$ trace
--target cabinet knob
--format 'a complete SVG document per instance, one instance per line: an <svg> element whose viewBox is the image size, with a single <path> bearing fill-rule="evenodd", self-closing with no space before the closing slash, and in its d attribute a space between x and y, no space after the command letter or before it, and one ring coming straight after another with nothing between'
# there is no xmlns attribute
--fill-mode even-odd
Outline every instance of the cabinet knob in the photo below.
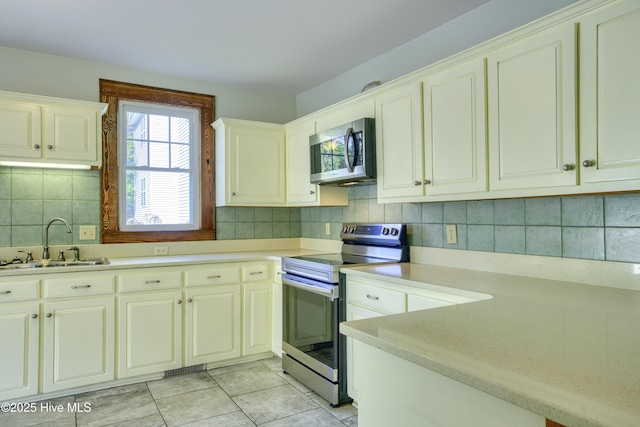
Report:
<svg viewBox="0 0 640 427"><path fill-rule="evenodd" d="M51 145L47 145L47 149L50 150L54 149L53 148L53 146Z"/></svg>
<svg viewBox="0 0 640 427"><path fill-rule="evenodd" d="M589 160L584 160L582 163L583 167L591 167L595 165L595 161Z"/></svg>
<svg viewBox="0 0 640 427"><path fill-rule="evenodd" d="M52 313L47 313L45 316L48 318L52 317Z"/></svg>
<svg viewBox="0 0 640 427"><path fill-rule="evenodd" d="M425 185L427 185L431 184L431 181L427 179L423 181L424 186Z"/></svg>
<svg viewBox="0 0 640 427"><path fill-rule="evenodd" d="M310 193L311 195L315 194L315 191L311 190Z"/></svg>
<svg viewBox="0 0 640 427"><path fill-rule="evenodd" d="M571 164L564 164L562 168L565 171L570 171L574 169L575 167L575 165Z"/></svg>
<svg viewBox="0 0 640 427"><path fill-rule="evenodd" d="M414 180L414 186L420 186L422 183L420 181L416 180L415 182Z"/></svg>
<svg viewBox="0 0 640 427"><path fill-rule="evenodd" d="M38 314L32 314L31 318L36 319L38 316Z"/></svg>
<svg viewBox="0 0 640 427"><path fill-rule="evenodd" d="M194 300L191 298L189 298L188 301L190 303Z"/></svg>
<svg viewBox="0 0 640 427"><path fill-rule="evenodd" d="M39 144L35 144L34 147L35 150L39 150L40 149L40 145Z"/></svg>
<svg viewBox="0 0 640 427"><path fill-rule="evenodd" d="M236 195L236 192L232 192L231 195L234 196Z"/></svg>
<svg viewBox="0 0 640 427"><path fill-rule="evenodd" d="M182 300L178 300L177 303L178 304L182 304Z"/></svg>

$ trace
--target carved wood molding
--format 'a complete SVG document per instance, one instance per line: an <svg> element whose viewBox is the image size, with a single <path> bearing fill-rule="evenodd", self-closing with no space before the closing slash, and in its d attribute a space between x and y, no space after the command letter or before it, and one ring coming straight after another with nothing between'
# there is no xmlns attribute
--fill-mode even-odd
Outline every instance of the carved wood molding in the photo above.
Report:
<svg viewBox="0 0 640 427"><path fill-rule="evenodd" d="M100 101L109 104L102 122L103 148L103 167L101 171L101 202L102 216L101 243L150 242L202 240L215 240L215 181L214 167L215 163L214 138L214 130L210 125L214 120L214 96L139 85L100 79ZM201 223L199 230L187 231L135 232L124 232L119 229L118 216L118 102L123 99L167 105L195 108L200 110L201 143L200 180Z"/></svg>

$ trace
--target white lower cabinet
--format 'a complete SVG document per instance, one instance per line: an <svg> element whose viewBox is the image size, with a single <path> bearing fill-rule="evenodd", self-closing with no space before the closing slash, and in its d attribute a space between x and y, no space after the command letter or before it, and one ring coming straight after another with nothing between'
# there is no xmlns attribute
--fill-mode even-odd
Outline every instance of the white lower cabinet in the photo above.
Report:
<svg viewBox="0 0 640 427"><path fill-rule="evenodd" d="M245 283L243 301L244 305L243 316L244 333L243 334L243 355L257 354L271 351L272 325L272 283L268 282L262 282L260 283Z"/></svg>
<svg viewBox="0 0 640 427"><path fill-rule="evenodd" d="M450 293L440 289L432 289L415 286L403 285L386 281L360 277L354 277L348 274L346 293L347 300L346 309L346 321L365 319L388 315L427 309L431 309L476 301L489 298L489 295L467 292L452 289ZM347 336L347 393L354 401L358 403L362 381L362 370L357 361L361 359L361 348L363 344Z"/></svg>
<svg viewBox="0 0 640 427"><path fill-rule="evenodd" d="M39 340L40 322L39 316L40 310L38 302L40 280L5 280L0 285L0 341L1 345L0 358L0 401L12 398L32 395L38 393L38 365L40 344Z"/></svg>
<svg viewBox="0 0 640 427"><path fill-rule="evenodd" d="M347 393L356 403L358 400L359 371L357 364L353 362L358 359L358 350L359 342L348 336L346 340L347 346ZM358 320L382 316L386 314L358 306L354 304L347 304L346 315L347 321Z"/></svg>
<svg viewBox="0 0 640 427"><path fill-rule="evenodd" d="M185 365L189 366L240 357L241 353L241 323L240 319L241 305L241 284L235 284L191 289L186 290L187 303L185 307L186 313L185 336Z"/></svg>
<svg viewBox="0 0 640 427"><path fill-rule="evenodd" d="M0 304L0 341L2 345L2 351L0 351L0 401L11 398L33 395L38 392L38 367L39 345L39 301L24 303Z"/></svg>
<svg viewBox="0 0 640 427"><path fill-rule="evenodd" d="M48 302L43 303L43 347L42 392L50 392L107 381L114 379L115 329L115 305L114 296L97 297Z"/></svg>
<svg viewBox="0 0 640 427"><path fill-rule="evenodd" d="M281 281L274 279L273 261L227 263L182 267L140 268L109 272L47 274L27 280L5 279L0 284L0 401L88 386L113 380L143 376L200 364L218 363L247 356L254 359L278 351L281 335L281 319L274 319L274 309L281 316Z"/></svg>
<svg viewBox="0 0 640 427"><path fill-rule="evenodd" d="M145 374L155 373L182 367L182 294L180 290L130 295L120 295L119 300L118 331L118 378L122 378Z"/></svg>

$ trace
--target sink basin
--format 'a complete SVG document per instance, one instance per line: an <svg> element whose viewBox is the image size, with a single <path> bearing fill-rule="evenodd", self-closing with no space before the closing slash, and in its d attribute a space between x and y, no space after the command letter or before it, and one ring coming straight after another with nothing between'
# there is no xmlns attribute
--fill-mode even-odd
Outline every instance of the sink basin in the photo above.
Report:
<svg viewBox="0 0 640 427"><path fill-rule="evenodd" d="M105 265L111 264L107 258L91 258L76 261L72 260L37 260L26 263L9 264L0 266L0 270L26 269L35 268L65 267L82 266Z"/></svg>

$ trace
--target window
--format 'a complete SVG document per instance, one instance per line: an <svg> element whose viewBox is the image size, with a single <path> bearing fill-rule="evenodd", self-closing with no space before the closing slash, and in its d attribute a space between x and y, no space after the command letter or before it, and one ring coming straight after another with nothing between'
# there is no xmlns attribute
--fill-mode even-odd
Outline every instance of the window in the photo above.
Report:
<svg viewBox="0 0 640 427"><path fill-rule="evenodd" d="M119 226L122 231L194 230L200 227L199 202L199 170L197 162L200 142L198 131L198 110L192 108L164 106L121 100L119 104L119 122L125 124L119 128L119 158L124 160L119 165L119 182L126 184L120 186L119 199Z"/></svg>
<svg viewBox="0 0 640 427"><path fill-rule="evenodd" d="M103 119L102 211L102 243L194 240L215 240L213 164L213 105L214 97L209 96L109 81L100 79L101 101L110 105Z"/></svg>

